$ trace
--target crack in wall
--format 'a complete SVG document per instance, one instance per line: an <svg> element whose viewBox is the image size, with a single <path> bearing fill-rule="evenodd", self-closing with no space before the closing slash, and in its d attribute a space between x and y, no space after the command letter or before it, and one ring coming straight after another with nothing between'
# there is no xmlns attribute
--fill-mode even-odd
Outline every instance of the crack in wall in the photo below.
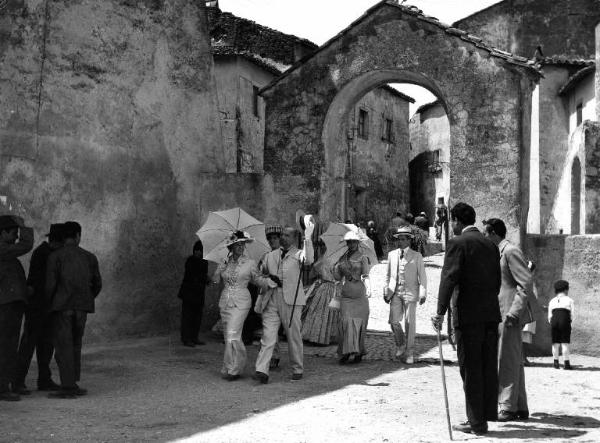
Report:
<svg viewBox="0 0 600 443"><path fill-rule="evenodd" d="M42 41L41 54L40 73L38 87L38 98L36 118L36 137L35 160L39 156L40 138L40 124L42 100L44 76L44 72L46 57L46 45L48 34L48 25L50 17L49 0L45 0L44 11L44 22L42 30Z"/></svg>

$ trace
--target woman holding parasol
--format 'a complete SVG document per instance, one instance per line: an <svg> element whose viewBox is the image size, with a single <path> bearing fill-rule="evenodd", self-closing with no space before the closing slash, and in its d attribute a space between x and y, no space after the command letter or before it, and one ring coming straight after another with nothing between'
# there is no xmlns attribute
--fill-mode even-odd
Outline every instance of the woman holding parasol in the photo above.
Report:
<svg viewBox="0 0 600 443"><path fill-rule="evenodd" d="M252 304L251 296L247 286L251 282L264 289L277 287L277 284L270 279L260 275L255 261L244 255L246 244L254 241L247 233L240 231L234 231L225 244L228 251L227 257L218 267L213 277L213 282L217 284L222 281L224 285L219 302L220 313L224 328L225 348L222 372L224 378L229 381L238 379L245 366L246 360L246 350L242 340L242 334L243 324Z"/></svg>
<svg viewBox="0 0 600 443"><path fill-rule="evenodd" d="M333 275L336 280L343 281L340 303L340 314L338 338L338 352L340 364L353 363L359 363L366 352L365 345L365 339L369 313L369 306L364 278L368 278L370 266L368 257L359 247L361 239L358 233L353 231L348 231L342 239L346 242L347 250L333 267Z"/></svg>

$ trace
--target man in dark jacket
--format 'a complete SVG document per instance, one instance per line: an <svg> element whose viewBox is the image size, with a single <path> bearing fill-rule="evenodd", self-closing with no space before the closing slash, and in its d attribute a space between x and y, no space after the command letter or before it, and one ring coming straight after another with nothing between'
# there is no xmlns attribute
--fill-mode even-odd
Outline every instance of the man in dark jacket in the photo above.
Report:
<svg viewBox="0 0 600 443"><path fill-rule="evenodd" d="M32 253L27 281L28 288L31 294L25 312L25 320L23 334L20 341L18 354L15 384L20 394L30 394L25 385L25 381L34 352L36 352L38 371L37 390L47 391L60 388L51 378L51 373L49 365L55 348L52 343L52 321L46 301L45 292L46 268L49 255L54 251L62 247L62 224L51 224L48 240L41 243Z"/></svg>
<svg viewBox="0 0 600 443"><path fill-rule="evenodd" d="M449 304L452 304L452 319L455 329L459 365L465 394L466 410L468 421L454 427L459 431L473 433L478 435L486 433L488 429L487 422L497 420L498 370L497 348L498 344L498 325L501 320L498 298L501 283L500 256L497 246L481 234L475 227L475 210L465 203L457 203L451 210L451 223L455 237L448 241L439 289L437 315L432 318L435 330L440 330Z"/></svg>
<svg viewBox="0 0 600 443"><path fill-rule="evenodd" d="M199 240L193 245L193 254L186 259L184 275L179 291L178 296L182 301L181 322L180 334L182 343L186 346L191 347L198 345L205 345L203 341L199 340L198 335L200 330L205 298L205 288L209 281L207 277L208 269L208 263L203 257L203 243Z"/></svg>
<svg viewBox="0 0 600 443"><path fill-rule="evenodd" d="M95 299L101 289L101 277L99 272L98 261L95 255L78 246L81 238L81 226L76 222L66 222L64 226L64 246L51 254L48 260L46 282L46 295L48 299L53 319L55 355L59 368L61 383L61 391L51 392L48 396L52 398L72 398L77 395L83 395L87 393L86 389L81 389L77 384L80 378L82 338L88 313L93 313L95 309Z"/></svg>
<svg viewBox="0 0 600 443"><path fill-rule="evenodd" d="M0 400L11 401L20 401L20 394L10 391L11 387L15 391L15 364L17 359L18 345L22 319L27 299L27 287L24 269L18 257L24 255L32 249L34 240L33 228L25 227L22 217L7 215L1 215L0 220Z"/></svg>

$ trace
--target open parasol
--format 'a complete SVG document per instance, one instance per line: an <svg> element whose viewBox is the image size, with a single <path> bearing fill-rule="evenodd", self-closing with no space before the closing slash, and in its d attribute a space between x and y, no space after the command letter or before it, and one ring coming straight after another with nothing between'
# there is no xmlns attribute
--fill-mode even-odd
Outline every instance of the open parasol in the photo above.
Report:
<svg viewBox="0 0 600 443"><path fill-rule="evenodd" d="M359 237L359 250L369 258L370 267L378 263L373 241L360 229L356 225L352 224L334 223L332 222L324 233L320 237L326 245L327 249L325 256L332 263L336 263L345 254L348 249L346 243L343 239L344 235L349 231L355 232Z"/></svg>
<svg viewBox="0 0 600 443"><path fill-rule="evenodd" d="M254 241L246 243L246 250L245 255L257 261L267 252L271 250L266 239L264 223L256 219L240 208L235 208L222 211L210 212L206 221L196 234L203 244L204 258L213 262L222 263L227 256L229 251L226 246L227 241L234 231L245 231Z"/></svg>

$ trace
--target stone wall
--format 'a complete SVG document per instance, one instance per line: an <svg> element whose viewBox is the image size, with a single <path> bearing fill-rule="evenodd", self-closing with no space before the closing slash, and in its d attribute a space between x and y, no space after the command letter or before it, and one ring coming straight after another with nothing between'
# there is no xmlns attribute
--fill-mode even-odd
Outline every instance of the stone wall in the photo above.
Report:
<svg viewBox="0 0 600 443"><path fill-rule="evenodd" d="M190 255L196 232L209 211L240 205L253 214L262 214L262 179L253 175L226 175L216 103L212 62L203 3L192 0L106 0L54 1L12 0L0 19L0 194L35 227L37 245L51 222L77 219L83 226L82 246L98 255L105 286L97 301L97 313L90 317L87 338L94 340L164 332L177 326L179 304L176 297L186 255ZM216 294L210 291L208 305L213 306Z"/></svg>
<svg viewBox="0 0 600 443"><path fill-rule="evenodd" d="M463 19L455 23L457 27L464 29L482 38L487 42L501 49L528 57L532 57L538 45L542 46L545 56L559 55L586 59L595 57L594 34L596 25L600 20L600 1L593 0L505 0Z"/></svg>
<svg viewBox="0 0 600 443"><path fill-rule="evenodd" d="M600 235L573 236L559 235L527 235L525 254L538 265L534 275L539 300L544 310L537 318L537 329L534 343L538 351L549 356L551 349L550 328L547 319L547 308L549 301L554 295L553 284L557 279L566 279L570 284L569 294L575 301L575 321L573 322L572 347L573 352L589 355L600 356L600 332L597 327L600 310L598 301L600 294Z"/></svg>
<svg viewBox="0 0 600 443"><path fill-rule="evenodd" d="M441 26L416 16L413 10L389 3L380 3L301 65L289 71L263 92L267 103L267 123L265 147L265 171L279 195L288 194L288 198L278 201L278 207L285 213L292 213L298 205L317 211L325 221L338 218L345 173L346 133L341 129L357 100L374 87L386 83L407 82L426 87L439 97L448 113L451 137L451 204L461 200L471 202L481 217L495 215L505 219L517 241L527 213L529 173L529 138L531 95L537 75L530 69L497 57L469 42L449 34ZM390 200L400 191L397 184L382 177L372 184L383 200Z"/></svg>

